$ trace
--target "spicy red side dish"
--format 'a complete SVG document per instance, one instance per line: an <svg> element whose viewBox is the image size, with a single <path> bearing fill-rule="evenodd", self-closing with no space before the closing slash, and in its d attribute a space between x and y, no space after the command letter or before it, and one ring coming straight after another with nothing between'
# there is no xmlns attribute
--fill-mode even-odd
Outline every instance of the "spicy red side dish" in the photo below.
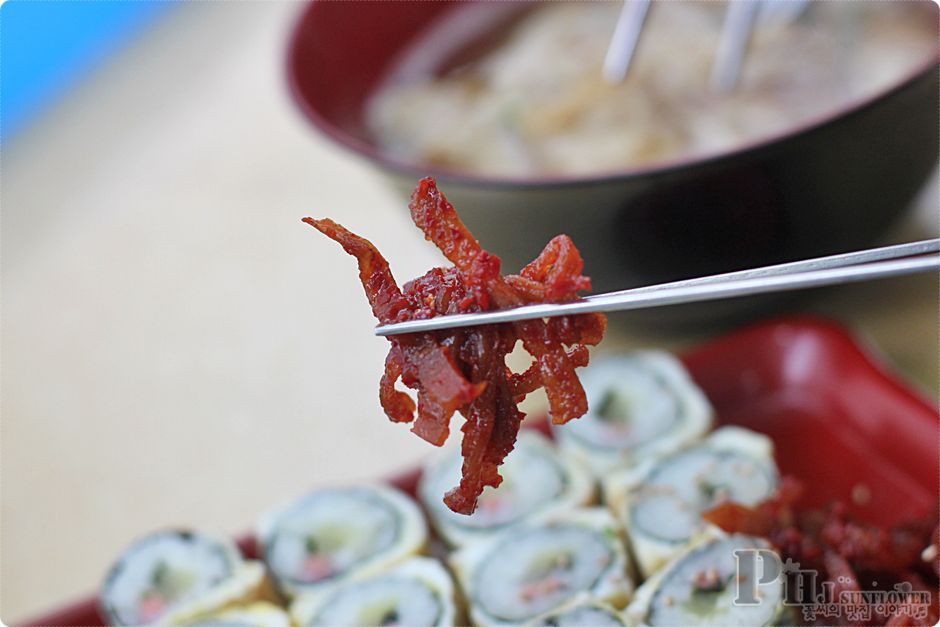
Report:
<svg viewBox="0 0 940 627"><path fill-rule="evenodd" d="M841 593L857 593L861 603L870 603L870 619L854 624L895 626L908 625L936 625L940 619L940 599L936 596L940 575L940 530L930 518L912 521L886 530L850 518L843 503L837 502L822 510L797 511L795 506L803 490L802 484L792 477L785 477L776 496L753 508L726 501L705 514L705 518L730 533L739 532L767 538L785 560L792 560L823 575L821 581L834 582L830 600L839 599ZM866 599L862 590L899 591L903 591L893 611L884 605ZM930 605L923 620L917 620L917 607L910 611L903 606L914 601L905 595L916 592L929 593ZM788 599L791 604L820 602L814 598L818 591L791 587L804 596ZM832 624L832 617L820 616L818 621L806 621L810 624Z"/></svg>
<svg viewBox="0 0 940 627"><path fill-rule="evenodd" d="M464 415L462 450L464 460L460 485L447 493L443 501L455 512L471 515L485 486L499 486L498 467L513 448L523 416L516 406L527 394L541 387L546 390L553 422L562 424L587 412L587 400L574 368L588 364L588 345L596 345L604 335L607 320L601 313L393 336L380 385L380 402L392 422L414 422L413 433L440 447L448 437L450 420L455 411ZM516 275L500 275L500 259L482 248L430 177L420 181L409 205L413 221L455 266L435 269L399 288L384 258L371 243L328 219L303 218L306 222L343 246L344 250L357 258L362 282L376 319L385 324L457 313L477 312L543 302L561 302L576 299L579 291L590 289L590 280L581 274L584 262L569 236L560 235L551 240L539 256ZM525 373L512 373L504 361L519 340L535 360ZM394 387L397 380L417 392L417 408L410 396Z"/></svg>

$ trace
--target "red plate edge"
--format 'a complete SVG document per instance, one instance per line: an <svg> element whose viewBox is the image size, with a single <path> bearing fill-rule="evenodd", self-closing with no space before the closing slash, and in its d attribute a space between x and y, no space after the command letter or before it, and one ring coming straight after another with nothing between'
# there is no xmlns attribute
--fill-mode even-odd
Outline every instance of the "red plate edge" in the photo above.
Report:
<svg viewBox="0 0 940 627"><path fill-rule="evenodd" d="M936 404L907 385L845 328L833 321L816 316L792 316L758 323L711 341L684 354L682 359L715 406L720 424L737 424L770 434L775 440L777 459L783 473L796 475L807 484L806 506L817 507L836 498L846 500L856 514L873 523L886 526L914 516L937 515L940 492L940 426ZM105 624L98 612L96 596L91 596L29 621L7 624L43 626L96 626ZM420 471L413 470L390 477L389 482L413 494ZM238 544L248 556L257 554L253 537L241 537Z"/></svg>

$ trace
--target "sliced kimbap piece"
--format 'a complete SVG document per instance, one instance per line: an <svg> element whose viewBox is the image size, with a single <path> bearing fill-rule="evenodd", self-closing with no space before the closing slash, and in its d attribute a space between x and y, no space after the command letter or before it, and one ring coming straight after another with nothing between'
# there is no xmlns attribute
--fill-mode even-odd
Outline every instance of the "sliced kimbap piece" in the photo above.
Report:
<svg viewBox="0 0 940 627"><path fill-rule="evenodd" d="M750 506L755 505L771 496L778 487L779 475L773 457L773 444L766 436L738 427L722 427L699 443L638 468L613 474L604 484L605 499L623 523L638 569L643 577L649 576L701 534L708 525L702 518L703 512L727 500Z"/></svg>
<svg viewBox="0 0 940 627"><path fill-rule="evenodd" d="M738 572L735 551L742 549L758 550L775 554L765 539L741 534L709 533L701 541L680 554L662 570L642 584L625 612L628 623L632 625L662 626L729 625L753 626L793 624L792 616L784 602L785 587L783 574L765 584L763 579L748 581L748 576ZM755 603L734 603L739 586L756 586Z"/></svg>
<svg viewBox="0 0 940 627"><path fill-rule="evenodd" d="M606 602L621 608L629 599L633 587L628 560L619 525L610 512L602 508L589 508L562 513L548 519L519 525L492 538L468 545L451 556L451 563L470 608L470 620L477 625L506 624L528 624L575 601L591 599Z"/></svg>
<svg viewBox="0 0 940 627"><path fill-rule="evenodd" d="M458 449L452 449L424 470L418 491L421 500L438 534L452 546L460 546L472 541L487 537L520 523L589 504L595 496L594 478L581 462L560 453L547 438L531 430L521 432L515 447L499 471L504 479L497 489L487 488L479 499L476 511L470 517L454 513L443 502L442 495L459 481L462 458Z"/></svg>
<svg viewBox="0 0 940 627"><path fill-rule="evenodd" d="M573 604L543 617L533 623L531 627L624 627L626 624L622 613L606 603L595 601L588 601Z"/></svg>
<svg viewBox="0 0 940 627"><path fill-rule="evenodd" d="M667 454L701 438L712 426L713 411L704 394L693 381L679 360L669 353L658 351L638 351L615 357L600 357L585 368L581 378L588 400L589 411L579 419L553 428L559 447L582 458L598 477L613 469L633 466L645 460Z"/></svg>
<svg viewBox="0 0 940 627"><path fill-rule="evenodd" d="M364 575L382 570L420 552L427 544L427 528L423 517L416 503L401 491L390 487L362 485L351 487L315 491L281 509L263 517L259 533L264 558L279 590L288 597L334 584L355 575Z"/></svg>
<svg viewBox="0 0 940 627"><path fill-rule="evenodd" d="M111 625L141 625L185 622L230 606L250 602L265 594L267 587L264 565L259 562L245 560L231 541L196 532L172 530L156 532L137 541L128 548L111 568L104 582L100 598L103 614Z"/></svg>
<svg viewBox="0 0 940 627"><path fill-rule="evenodd" d="M297 627L322 625L339 626L369 626L406 625L410 627L450 627L458 623L454 585L450 575L441 563L433 559L417 557L409 560L389 570L363 578L354 578L324 591L304 594L295 599L291 607L291 615Z"/></svg>
<svg viewBox="0 0 940 627"><path fill-rule="evenodd" d="M260 601L241 607L237 607L225 610L206 616L198 621L185 623L187 627L291 627L290 618L283 608L268 602Z"/></svg>

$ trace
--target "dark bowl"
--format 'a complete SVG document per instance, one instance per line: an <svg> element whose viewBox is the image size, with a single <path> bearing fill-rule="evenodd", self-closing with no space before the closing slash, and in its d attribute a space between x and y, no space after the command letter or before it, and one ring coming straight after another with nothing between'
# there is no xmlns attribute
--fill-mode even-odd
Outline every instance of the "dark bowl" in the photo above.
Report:
<svg viewBox="0 0 940 627"><path fill-rule="evenodd" d="M400 162L379 151L371 141L363 120L364 103L385 75L397 54L422 32L465 3L435 2L335 2L318 0L304 8L289 45L288 76L295 99L314 127L341 145L374 163L408 194L421 176L433 174L468 225L488 249L503 257L506 270L515 270L535 256L552 236L567 232L581 249L597 292L858 249L874 244L909 205L934 168L938 154L940 90L936 57L885 91L781 135L720 154L658 166L582 178L499 179ZM671 307L655 314L655 321L731 320L778 302L772 298L752 298L700 306ZM508 20L526 5L496 2L474 7L474 11L491 11Z"/></svg>

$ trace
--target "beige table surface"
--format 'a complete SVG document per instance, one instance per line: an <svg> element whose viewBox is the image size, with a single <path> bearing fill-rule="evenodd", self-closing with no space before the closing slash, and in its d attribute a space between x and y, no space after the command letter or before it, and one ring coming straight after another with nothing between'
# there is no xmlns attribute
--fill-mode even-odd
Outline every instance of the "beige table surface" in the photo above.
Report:
<svg viewBox="0 0 940 627"><path fill-rule="evenodd" d="M287 31L300 5L284 3L205 3L183 5L4 148L2 179L2 517L0 615L9 623L93 590L112 558L135 536L161 526L187 525L226 534L245 530L263 509L318 485L378 476L417 462L429 449L406 429L388 424L376 404L376 385L387 344L366 331L373 325L350 259L298 221L303 214L329 215L378 241L400 278L418 274L441 260L410 225L399 201L369 167L338 151L308 129L286 93L282 64ZM846 289L813 302L808 309L837 315L872 339L891 360L932 394L937 380L937 280L929 276ZM891 235L892 240L936 233L937 183L921 199L919 216ZM618 334L608 346L665 345L678 348L701 337L664 340Z"/></svg>

